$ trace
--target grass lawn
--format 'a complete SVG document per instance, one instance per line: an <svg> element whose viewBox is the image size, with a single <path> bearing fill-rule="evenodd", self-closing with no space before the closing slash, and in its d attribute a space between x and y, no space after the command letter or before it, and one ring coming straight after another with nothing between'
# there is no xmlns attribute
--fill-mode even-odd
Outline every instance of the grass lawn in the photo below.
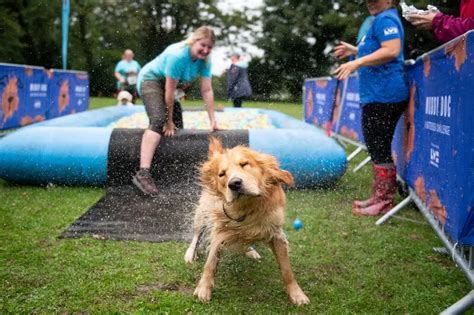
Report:
<svg viewBox="0 0 474 315"><path fill-rule="evenodd" d="M371 177L368 166L355 174L350 170L366 156L362 154L350 163L348 171L336 186L329 189L289 190L286 230L290 244L290 260L299 283L311 300L311 304L304 307L295 307L288 304L277 265L269 249L262 245L256 246L263 258L261 262L255 262L240 256L225 254L221 260L216 278L213 299L208 305L198 302L192 295L204 263L202 258L194 265L186 266L183 257L187 244L174 242L160 243L106 241L89 238L73 239L58 239L59 234L103 195L105 189L94 187L50 187L16 186L0 180L0 313L119 313L224 314L248 313L253 314L287 313L310 314L320 313L335 314L378 314L382 313L405 314L433 314L439 312L469 292L471 288L461 272L448 256L440 256L432 252L432 246L441 246L441 243L414 207L401 210L401 215L413 221L393 219L381 227L375 227L376 218L355 218L351 213L351 200L369 196ZM243 106L271 108L301 118L302 109L300 104L247 103ZM116 103L114 99L92 98L91 109ZM298 231L292 230L291 223L297 217L303 221L304 227ZM196 106L201 103L188 101L184 106Z"/></svg>

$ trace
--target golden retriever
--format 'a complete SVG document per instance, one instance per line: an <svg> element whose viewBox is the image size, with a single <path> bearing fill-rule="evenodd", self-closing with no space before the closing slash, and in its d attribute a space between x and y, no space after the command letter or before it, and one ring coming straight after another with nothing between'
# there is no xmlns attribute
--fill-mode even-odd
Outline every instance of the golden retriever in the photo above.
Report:
<svg viewBox="0 0 474 315"><path fill-rule="evenodd" d="M229 149L224 149L218 139L210 137L208 160L200 168L202 189L198 206L195 213L194 224L194 236L184 257L186 262L192 263L196 257L197 244L202 238L207 237L208 245L208 255L201 278L193 294L204 302L210 301L214 282L214 276L217 267L219 251L223 248L233 248L245 253L249 257L259 259L260 255L250 246L257 242L263 242L269 245L273 252L279 265L289 298L292 303L299 305L310 303L308 298L299 286L293 274L288 255L288 242L282 228L284 221L284 211L286 200L281 184L293 185L293 176L287 171L280 169L276 160L273 156L253 151L247 147L239 146Z"/></svg>

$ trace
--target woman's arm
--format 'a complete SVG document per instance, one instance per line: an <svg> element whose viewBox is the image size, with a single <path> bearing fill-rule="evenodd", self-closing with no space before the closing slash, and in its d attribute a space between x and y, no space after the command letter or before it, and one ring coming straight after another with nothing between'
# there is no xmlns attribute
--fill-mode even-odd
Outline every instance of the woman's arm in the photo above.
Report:
<svg viewBox="0 0 474 315"><path fill-rule="evenodd" d="M355 46L350 44L343 41L341 41L339 45L337 45L334 49L334 54L337 59L341 59L354 55L356 55L359 49Z"/></svg>
<svg viewBox="0 0 474 315"><path fill-rule="evenodd" d="M432 22L433 32L437 40L444 43L449 41L465 33L470 30L474 29L474 17L465 18L455 17L439 13L434 16Z"/></svg>
<svg viewBox="0 0 474 315"><path fill-rule="evenodd" d="M418 28L432 31L437 40L443 43L447 42L461 35L474 28L474 17L465 18L457 17L440 13L430 13L423 15L414 15L410 16L410 20L412 24Z"/></svg>
<svg viewBox="0 0 474 315"><path fill-rule="evenodd" d="M115 72L114 73L115 78L116 76L117 81L122 82L120 83L125 83L125 80L123 76L117 71Z"/></svg>
<svg viewBox="0 0 474 315"><path fill-rule="evenodd" d="M206 106L210 122L211 128L213 130L217 130L217 124L215 119L214 110L214 97L212 85L211 78L203 77L201 77L201 94Z"/></svg>
<svg viewBox="0 0 474 315"><path fill-rule="evenodd" d="M384 64L391 61L396 58L397 58L400 53L401 49L401 42L399 38L383 41L381 47L377 50L370 54L352 61L343 64L336 69L334 73L339 80L343 80L347 78L350 74L358 69L363 66L375 66Z"/></svg>
<svg viewBox="0 0 474 315"><path fill-rule="evenodd" d="M173 120L173 111L175 96L175 91L179 81L171 78L172 77L166 77L164 96L165 102L167 109L167 120L165 126L165 130L164 132L165 136L173 136L175 131L175 126Z"/></svg>

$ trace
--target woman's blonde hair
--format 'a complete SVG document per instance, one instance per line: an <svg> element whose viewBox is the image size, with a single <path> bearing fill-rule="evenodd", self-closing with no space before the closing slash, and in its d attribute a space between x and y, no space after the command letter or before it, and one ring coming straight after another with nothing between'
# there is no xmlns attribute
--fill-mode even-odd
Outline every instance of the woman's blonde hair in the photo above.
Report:
<svg viewBox="0 0 474 315"><path fill-rule="evenodd" d="M214 45L216 38L215 40L215 35L213 30L211 27L207 26L202 26L197 29L185 40L186 44L190 45L190 46L194 44L197 41L203 39L210 39L213 43Z"/></svg>

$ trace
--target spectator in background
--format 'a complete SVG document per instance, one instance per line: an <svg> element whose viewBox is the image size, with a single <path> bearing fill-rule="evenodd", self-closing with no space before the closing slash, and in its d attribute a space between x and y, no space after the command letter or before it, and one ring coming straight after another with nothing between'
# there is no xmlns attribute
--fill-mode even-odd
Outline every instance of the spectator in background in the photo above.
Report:
<svg viewBox="0 0 474 315"><path fill-rule="evenodd" d="M234 53L231 57L232 64L228 70L228 77L227 90L228 98L232 100L234 107L241 107L243 100L250 97L252 93L251 86L248 77L248 63L243 60L239 54Z"/></svg>
<svg viewBox="0 0 474 315"><path fill-rule="evenodd" d="M182 124L181 106L175 101L177 89L187 86L199 75L200 79L201 94L206 105L210 122L210 130L218 130L214 112L214 95L212 86L210 54L215 43L215 37L214 32L210 27L202 26L192 33L190 37L183 41L170 45L159 55L154 59L146 64L140 72L138 78L138 90L143 100L150 123L149 128L144 132L141 143L140 162L140 168L133 177L133 183L145 194L153 197L159 193L150 171L153 158L156 150L163 136L173 137L179 124Z"/></svg>
<svg viewBox="0 0 474 315"><path fill-rule="evenodd" d="M125 91L120 91L117 96L118 104L116 105L123 106L132 106L134 105L132 101L133 100L133 96L127 91L123 90Z"/></svg>
<svg viewBox="0 0 474 315"><path fill-rule="evenodd" d="M357 54L357 59L340 65L334 72L339 80L344 80L353 72L358 70L360 99L362 108L362 127L367 149L373 163L374 180L372 197L363 201L354 201L352 208L353 214L364 216L376 216L387 212L392 208L397 188L396 181L396 172L391 153L391 145L396 125L407 104L409 93L408 85L404 73L404 57L403 53L404 37L404 30L396 8L399 0L366 0L369 13L375 17L365 37L357 47L344 42L335 47L335 56L339 59Z"/></svg>
<svg viewBox="0 0 474 315"><path fill-rule="evenodd" d="M456 17L438 12L440 13L414 14L409 16L409 19L412 24L418 28L432 31L436 39L442 43L447 42L465 33L470 30L474 29L474 0L461 0L460 5L460 17Z"/></svg>
<svg viewBox="0 0 474 315"><path fill-rule="evenodd" d="M137 91L136 87L137 83L137 77L141 67L139 63L133 59L134 55L133 51L130 49L126 49L122 56L122 60L118 62L115 68L114 75L117 80L117 92L124 91L124 90L132 94L133 98L132 102L134 102L137 97Z"/></svg>

